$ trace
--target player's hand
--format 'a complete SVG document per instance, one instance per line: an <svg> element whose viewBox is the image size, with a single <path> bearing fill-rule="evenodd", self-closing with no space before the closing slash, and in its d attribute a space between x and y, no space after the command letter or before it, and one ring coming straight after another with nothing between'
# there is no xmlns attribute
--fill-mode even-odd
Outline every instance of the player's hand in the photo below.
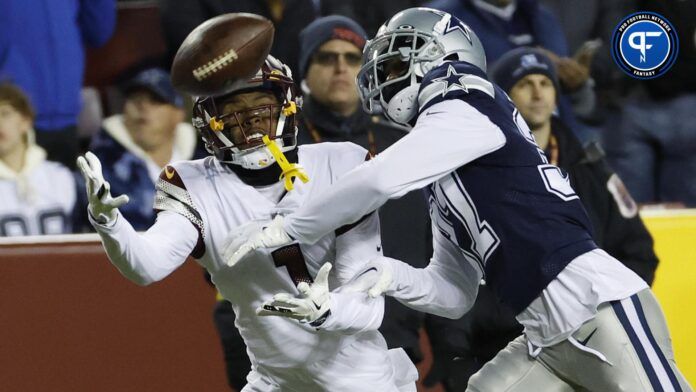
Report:
<svg viewBox="0 0 696 392"><path fill-rule="evenodd" d="M561 57L550 51L543 48L538 48L547 55L556 66L559 80L562 86L569 91L573 92L578 90L586 83L590 76L590 66L596 47L579 50L574 58L565 57Z"/></svg>
<svg viewBox="0 0 696 392"><path fill-rule="evenodd" d="M240 260L250 252L256 249L261 248L277 247L291 243L294 240L287 234L283 228L283 220L282 216L276 216L274 220L269 223L266 227L260 228L256 228L253 233L249 234L247 240L239 246L235 243L230 242L228 246L223 249L223 259L228 266L233 266Z"/></svg>
<svg viewBox="0 0 696 392"><path fill-rule="evenodd" d="M227 262L231 258L235 251L248 241L250 237L263 231L264 222L255 220L252 220L242 225L231 231L228 234L223 243L221 250L223 260L226 264L232 266Z"/></svg>
<svg viewBox="0 0 696 392"><path fill-rule="evenodd" d="M88 211L92 218L98 223L107 225L113 222L117 216L117 209L121 206L127 203L129 199L127 195L121 195L115 198L110 194L110 184L104 180L101 163L97 157L91 152L87 152L84 156L77 157L77 165L85 180L88 200Z"/></svg>
<svg viewBox="0 0 696 392"><path fill-rule="evenodd" d="M371 261L352 279L341 287L341 291L346 292L366 292L372 298L379 297L389 290L393 280L393 275L391 265L382 256Z"/></svg>
<svg viewBox="0 0 696 392"><path fill-rule="evenodd" d="M285 293L281 293L274 295L273 299L264 303L256 312L258 316L281 316L290 318L307 323L315 327L320 326L330 314L330 294L328 284L328 279L329 273L332 267L332 263L326 263L320 269L317 274L315 281L310 285L302 281L297 287L300 292L300 296L295 296Z"/></svg>

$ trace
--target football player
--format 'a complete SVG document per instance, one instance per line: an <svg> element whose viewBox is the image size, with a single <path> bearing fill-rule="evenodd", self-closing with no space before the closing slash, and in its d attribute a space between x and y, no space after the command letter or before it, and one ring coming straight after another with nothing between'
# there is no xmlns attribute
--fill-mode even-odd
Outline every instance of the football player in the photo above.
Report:
<svg viewBox="0 0 696 392"><path fill-rule="evenodd" d="M252 365L244 391L415 391L416 370L402 349L388 351L383 338L375 329L381 321L383 309L380 303L364 319L336 316L326 323L332 301L344 301L339 292L328 297L328 289L346 282L372 258L381 254L377 214L367 214L364 219L326 234L311 246L292 244L264 253L258 253L233 267L224 264L222 253L225 247L247 239L243 234L273 219L291 212L323 191L339 177L366 159L366 150L351 143L328 143L296 147L298 104L289 67L270 56L255 77L227 94L213 97L200 97L195 101L193 121L212 155L202 160L184 161L166 166L157 181L154 208L158 213L156 222L144 233L136 233L117 208L128 201L127 196L112 197L102 176L100 162L92 153L78 159L78 165L86 180L90 220L100 236L110 260L126 278L140 285L147 285L165 278L191 255L207 270L221 295L231 303L236 316L236 324L247 346ZM299 318L303 323L288 319L257 317L256 310L276 292L309 292L310 288L315 293L322 289L324 294L314 296L312 304ZM354 296L368 300L364 292L342 294L347 298ZM332 327L343 332L331 334Z"/></svg>
<svg viewBox="0 0 696 392"><path fill-rule="evenodd" d="M414 125L410 133L377 157L350 172L327 191L269 227L250 236L229 261L235 263L251 250L271 244L277 246L294 239L308 245L340 226L353 222L395 197L428 185L434 248L430 266L418 270L390 258L378 258L361 275L379 275L370 295L388 294L414 309L459 319L472 305L481 279L493 288L499 299L514 310L525 331L471 378L468 391L592 390L669 391L691 390L676 366L666 323L658 302L642 279L594 244L589 220L565 173L550 164L519 113L505 92L488 80L484 50L475 33L453 16L433 9L417 8L401 11L384 24L364 50L364 64L358 77L362 98L367 110L381 108L393 122ZM276 315L293 315L293 308L280 305ZM331 318L342 311L333 307Z"/></svg>

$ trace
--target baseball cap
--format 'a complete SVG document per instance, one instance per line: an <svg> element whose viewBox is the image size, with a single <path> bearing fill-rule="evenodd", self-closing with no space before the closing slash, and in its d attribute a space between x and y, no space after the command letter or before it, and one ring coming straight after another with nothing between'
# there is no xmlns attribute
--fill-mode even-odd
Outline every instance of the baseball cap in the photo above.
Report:
<svg viewBox="0 0 696 392"><path fill-rule="evenodd" d="M169 73L161 68L150 68L140 72L126 84L124 91L126 95L137 89L146 89L165 102L178 107L183 107L184 101L182 97L176 92L172 85Z"/></svg>

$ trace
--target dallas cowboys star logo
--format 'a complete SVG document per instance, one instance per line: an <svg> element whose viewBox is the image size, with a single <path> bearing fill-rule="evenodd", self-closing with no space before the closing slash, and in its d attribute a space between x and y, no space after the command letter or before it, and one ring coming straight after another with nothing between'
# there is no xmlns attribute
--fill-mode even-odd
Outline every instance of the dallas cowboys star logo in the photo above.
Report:
<svg viewBox="0 0 696 392"><path fill-rule="evenodd" d="M447 23L447 27L445 28L444 35L445 35L454 31L459 30L465 37L469 42L471 44L473 44L470 35L469 30L459 22L457 21L453 21L453 19L449 19Z"/></svg>
<svg viewBox="0 0 696 392"><path fill-rule="evenodd" d="M458 73L452 65L448 65L447 74L441 77L432 79L432 83L440 83L444 84L442 92L443 97L449 92L453 90L461 90L468 93L468 88L463 82L463 78L467 75Z"/></svg>

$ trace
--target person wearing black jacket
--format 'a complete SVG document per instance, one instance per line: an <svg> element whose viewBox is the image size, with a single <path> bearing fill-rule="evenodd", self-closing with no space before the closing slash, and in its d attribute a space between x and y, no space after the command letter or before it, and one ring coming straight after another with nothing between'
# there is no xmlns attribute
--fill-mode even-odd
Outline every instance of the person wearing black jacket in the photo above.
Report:
<svg viewBox="0 0 696 392"><path fill-rule="evenodd" d="M372 156L377 155L405 135L407 131L378 116L371 116L361 110L355 80L362 61L362 49L365 43L366 35L362 27L347 17L334 15L320 18L305 28L300 35L299 76L304 94L303 117L299 123L298 144L351 141L367 149ZM383 255L399 259L416 267L423 267L427 264L432 251L428 240L430 236L430 224L425 196L422 191L414 191L399 199L390 201L379 210ZM389 296L385 302L385 315L380 331L384 336L389 348L403 347L414 363L420 362L422 355L419 348L419 331L422 325L423 314L405 307Z"/></svg>
<svg viewBox="0 0 696 392"><path fill-rule="evenodd" d="M572 131L554 114L558 89L558 81L553 63L542 51L530 48L518 48L504 55L492 68L491 78L508 93L530 128L540 148L544 150L550 163L560 167L569 175L571 184L583 203L592 223L596 243L635 272L648 283L652 284L658 260L653 250L653 241L638 215L637 206L619 178L607 164L601 149L596 143L583 147ZM523 331L515 319L515 314L496 300L492 291L482 284L475 305L461 320L450 320L428 315L426 325L433 349L435 363L425 385L441 380L448 391L462 391L466 389L468 378Z"/></svg>

